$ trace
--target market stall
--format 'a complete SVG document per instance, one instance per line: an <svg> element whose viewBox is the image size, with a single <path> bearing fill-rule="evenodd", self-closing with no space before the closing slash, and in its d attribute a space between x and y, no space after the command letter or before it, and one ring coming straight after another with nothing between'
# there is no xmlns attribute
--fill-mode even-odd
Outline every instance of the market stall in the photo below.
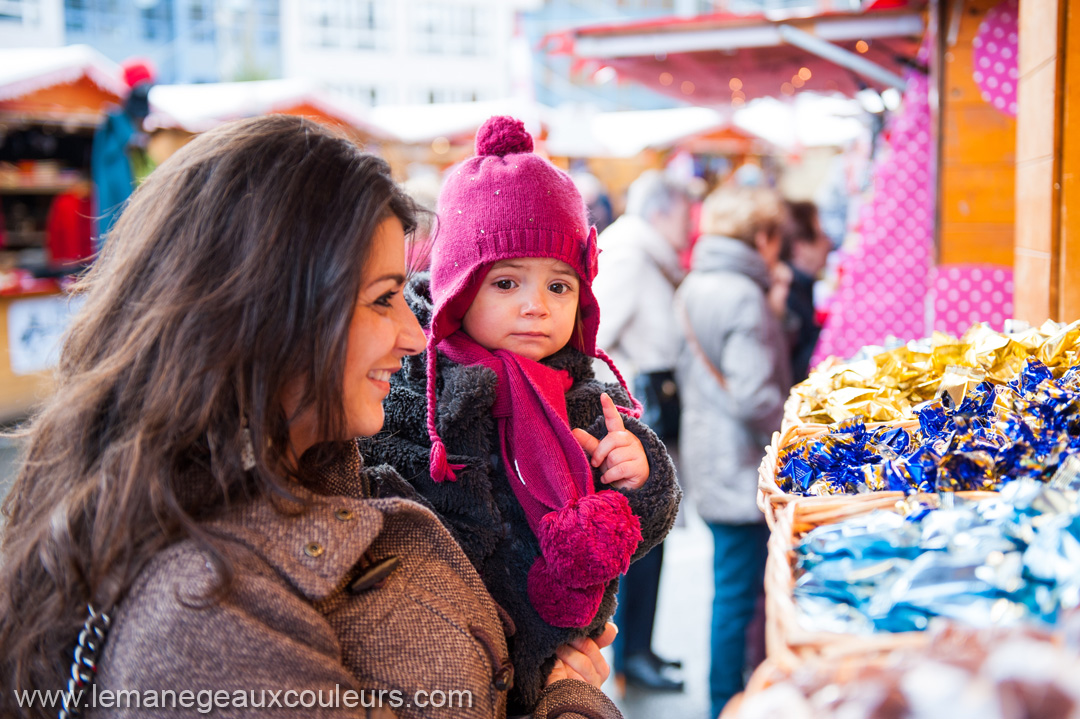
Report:
<svg viewBox="0 0 1080 719"><path fill-rule="evenodd" d="M71 308L61 288L63 277L92 253L90 162L93 133L109 108L119 104L127 89L119 66L85 45L64 48L0 50L0 422L23 416L49 388L49 369L55 361L56 346L70 316Z"/></svg>
<svg viewBox="0 0 1080 719"><path fill-rule="evenodd" d="M194 135L232 120L269 114L282 114L302 116L340 129L357 143L374 151L380 151L384 143L394 138L393 134L378 127L367 119L365 110L345 100L331 96L305 80L288 79L243 82L178 85L155 85L150 93L151 113L145 124L151 134L151 151L158 162L162 161Z"/></svg>
<svg viewBox="0 0 1080 719"><path fill-rule="evenodd" d="M1049 321L1036 328L1017 323L1005 333L977 324L960 338L939 334L894 349L866 348L857 358L821 367L791 392L783 430L775 435L760 470L759 503L772 529L766 578L769 661L760 668L743 701L733 703L724 717L762 717L767 696L784 695L800 704L811 704L824 683L835 682L849 709L818 707L820 716L882 717L881 696L860 708L849 682L883 683L881 689L895 696L894 707L917 704L919 693L886 679L887 668L909 673L918 665L956 660L942 650L959 636L967 643L957 683L933 691L954 691L972 681L988 716L1069 716L1042 713L1036 697L1023 696L1006 712L1016 668L1051 657L1070 665L1080 660L1075 646L1061 647L1080 620L1080 536L1080 424L1080 321L1067 325ZM995 673L995 643L1016 641L1009 671ZM1025 677L1039 685L1058 685L1054 673ZM1066 709L1079 699L1068 691Z"/></svg>
<svg viewBox="0 0 1080 719"><path fill-rule="evenodd" d="M565 169L585 168L598 178L613 198L621 198L632 181L646 169L662 169L680 152L694 164L699 164L713 174L725 174L748 161L761 162L761 158L773 158L781 151L760 135L734 124L730 115L710 108L692 107L657 110L598 112L589 108L567 107L549 111L550 127L546 147L554 162Z"/></svg>

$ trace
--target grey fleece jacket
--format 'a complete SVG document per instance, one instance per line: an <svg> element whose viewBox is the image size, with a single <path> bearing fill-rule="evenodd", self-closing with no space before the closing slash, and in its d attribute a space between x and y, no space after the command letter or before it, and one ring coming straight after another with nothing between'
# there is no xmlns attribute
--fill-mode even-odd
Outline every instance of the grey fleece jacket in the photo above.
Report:
<svg viewBox="0 0 1080 719"><path fill-rule="evenodd" d="M437 428L446 446L450 463L466 465L452 482L434 483L429 474L429 441L426 428L426 362L424 354L405 358L403 369L392 378L383 433L358 442L367 465L387 463L395 467L433 508L458 540L491 593L512 618L516 631L508 640L516 681L510 696L510 713L526 710L537 702L559 646L583 635L597 636L614 612L618 579L610 582L595 621L583 629L558 628L544 622L527 600L527 573L539 553L538 544L506 478L499 451L496 423L490 412L495 400L497 376L485 367L457 365L440 354L437 365ZM641 440L649 460L650 478L639 490L623 492L641 523L643 539L632 559L638 559L664 538L673 524L680 496L673 466L663 444L649 428L632 418L624 417L625 426ZM565 397L571 426L585 429L598 439L607 435L599 398L605 390L618 405L627 406L630 400L618 385L604 385L593 378L590 358L568 346L544 363L568 371L575 382ZM431 303L426 274L407 285L406 297L423 327L430 323Z"/></svg>
<svg viewBox="0 0 1080 719"><path fill-rule="evenodd" d="M780 428L783 405L790 387L789 355L780 325L766 303L766 293L770 281L767 267L758 252L738 240L717 236L704 236L695 247L691 271L676 294L676 306L685 308L682 325L688 320L706 358L727 380L722 389L707 365L684 337L677 367L681 401L680 450L682 478L700 516L710 523L737 524L765 521L756 504L757 470L772 433Z"/></svg>

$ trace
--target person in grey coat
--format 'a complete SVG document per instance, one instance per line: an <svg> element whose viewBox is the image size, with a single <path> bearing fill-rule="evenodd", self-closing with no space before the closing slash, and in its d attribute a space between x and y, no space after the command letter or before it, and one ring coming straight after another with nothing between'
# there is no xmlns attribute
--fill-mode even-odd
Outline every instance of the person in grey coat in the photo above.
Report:
<svg viewBox="0 0 1080 719"><path fill-rule="evenodd" d="M363 464L353 439L380 431L390 376L425 345L422 330L404 300L406 233L415 227L415 208L391 178L389 165L333 131L302 118L277 115L232 122L198 136L159 167L135 192L81 289L86 297L62 349L56 391L25 431L25 458L4 507L0 592L0 711L3 717L290 717L505 717L514 675L505 636L514 630L460 546L428 506L392 468ZM613 638L613 626L561 648L529 713L537 717L617 719L619 712L599 689L608 671L599 649Z"/></svg>
<svg viewBox="0 0 1080 719"><path fill-rule="evenodd" d="M714 541L714 599L712 613L710 688L713 717L717 716L730 697L742 689L747 627L762 589L768 530L756 505L757 469L772 432L779 428L790 379L788 352L778 317L784 313L787 288L779 259L784 210L780 197L768 189L731 187L715 190L704 202L701 220L702 235L694 249L691 271L675 296L685 337L676 369L682 402L680 441L681 473L690 499L710 528Z"/></svg>

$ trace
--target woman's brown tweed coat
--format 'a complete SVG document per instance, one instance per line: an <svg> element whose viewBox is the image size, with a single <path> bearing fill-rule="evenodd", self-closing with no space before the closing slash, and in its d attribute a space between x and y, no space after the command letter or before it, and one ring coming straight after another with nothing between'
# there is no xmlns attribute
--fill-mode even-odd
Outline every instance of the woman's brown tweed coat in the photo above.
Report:
<svg viewBox="0 0 1080 719"><path fill-rule="evenodd" d="M199 708L147 707L148 690L213 690L231 706L215 706L209 717L504 717L512 675L504 632L510 631L469 560L430 509L402 497L415 492L389 467L363 468L353 443L342 448L343 460L322 474L312 493L297 487L294 493L309 505L254 500L233 507L220 519L207 525L231 560L235 572L232 592L219 603L203 600L214 578L208 556L189 540L163 550L149 563L117 610L101 661L96 691L124 692L120 707L88 709L85 717L206 717ZM619 717L617 709L601 692L583 682L566 680L548 687L534 711L535 717ZM419 707L414 700L416 691L470 692L472 707ZM401 562L382 582L355 593L349 589L367 571L393 556ZM375 691L385 690L382 709L319 706L351 689L370 707ZM315 707L286 707L284 701L310 701L317 696ZM441 700L438 694L420 696L420 703Z"/></svg>

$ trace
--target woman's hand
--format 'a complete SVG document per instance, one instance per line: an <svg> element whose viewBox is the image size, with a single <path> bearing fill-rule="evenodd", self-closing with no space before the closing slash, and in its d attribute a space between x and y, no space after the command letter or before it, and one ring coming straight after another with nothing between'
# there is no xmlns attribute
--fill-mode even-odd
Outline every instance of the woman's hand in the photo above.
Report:
<svg viewBox="0 0 1080 719"><path fill-rule="evenodd" d="M610 669L600 650L613 642L618 630L615 624L608 622L603 633L595 639L580 637L569 643L561 646L556 651L557 660L546 681L545 687L564 679L574 679L587 682L599 689L610 674Z"/></svg>
<svg viewBox="0 0 1080 719"><path fill-rule="evenodd" d="M605 393L601 393L601 404L608 433L603 440L598 440L583 429L573 429L573 434L589 457L593 467L599 467L602 473L600 478L602 483L609 484L618 489L636 489L642 486L649 477L649 463L644 449L639 439L632 433L625 429L622 418L615 406L613 400Z"/></svg>

